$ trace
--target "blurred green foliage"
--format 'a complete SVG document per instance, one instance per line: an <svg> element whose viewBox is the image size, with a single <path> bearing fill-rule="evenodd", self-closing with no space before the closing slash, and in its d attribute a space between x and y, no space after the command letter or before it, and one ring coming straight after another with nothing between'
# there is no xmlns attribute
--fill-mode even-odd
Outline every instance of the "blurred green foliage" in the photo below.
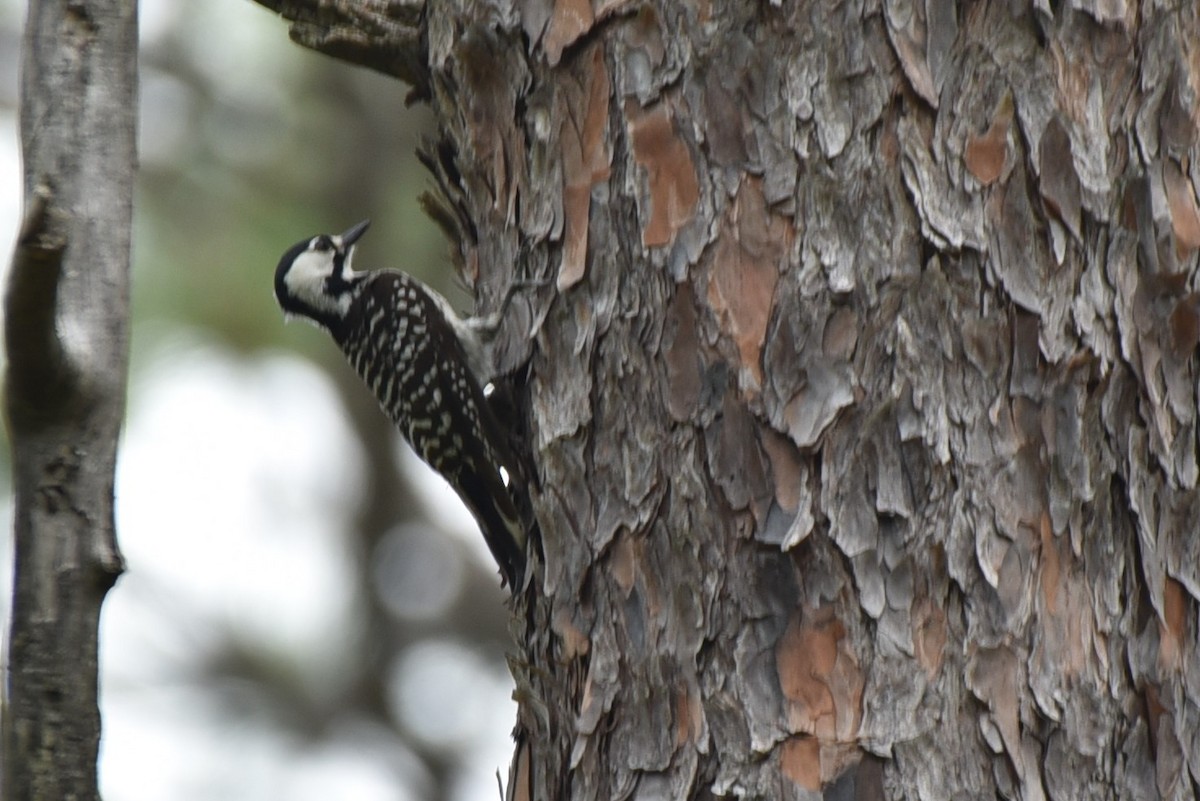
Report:
<svg viewBox="0 0 1200 801"><path fill-rule="evenodd" d="M152 320L196 327L241 352L279 345L303 349L322 361L334 356L322 337L300 325L284 326L272 294L273 271L280 255L291 243L320 232L337 232L368 216L374 222L355 261L359 268L398 267L417 274L434 285L454 291L445 239L420 209L416 198L429 182L413 152L422 135L430 131L431 119L425 108L404 108L405 85L305 50L287 40L285 23L244 0L224 0L207 4L175 3L168 22L154 27L143 46L142 164L136 207L133 310L136 340L139 323ZM237 41L256 55L219 48L216 54L194 44L195 31L221 30L238 25Z"/></svg>

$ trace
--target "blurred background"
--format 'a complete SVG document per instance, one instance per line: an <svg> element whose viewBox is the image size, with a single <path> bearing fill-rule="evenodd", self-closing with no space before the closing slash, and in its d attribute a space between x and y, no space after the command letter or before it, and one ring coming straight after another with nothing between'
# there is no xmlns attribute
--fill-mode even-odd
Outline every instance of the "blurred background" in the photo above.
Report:
<svg viewBox="0 0 1200 801"><path fill-rule="evenodd" d="M461 310L469 307L450 266L447 243L420 210L417 197L429 184L413 150L432 122L425 108L404 108L405 85L294 46L283 21L248 0L141 0L140 178L135 210L132 362L127 415L117 479L118 534L128 569L108 598L101 630L103 735L100 772L105 801L486 799L497 797L497 771L506 777L515 712L507 666L507 618L498 576L472 520L451 491L407 450L325 333L298 322L285 325L272 296L273 268L288 245L319 232L339 232L365 217L374 221L355 258L358 267L401 267L444 291ZM0 0L0 233L6 270L19 220L21 196L17 96L24 3ZM11 582L11 535L0 537L0 617L7 622ZM11 531L10 465L0 448L0 508Z"/></svg>

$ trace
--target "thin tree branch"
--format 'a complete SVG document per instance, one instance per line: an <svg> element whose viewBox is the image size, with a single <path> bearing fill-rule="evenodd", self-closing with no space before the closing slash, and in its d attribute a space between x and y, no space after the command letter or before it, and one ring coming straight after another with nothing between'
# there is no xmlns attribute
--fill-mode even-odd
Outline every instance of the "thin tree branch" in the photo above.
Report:
<svg viewBox="0 0 1200 801"><path fill-rule="evenodd" d="M98 695L98 626L103 599L122 569L114 522L114 471L128 361L129 264L135 147L137 6L127 0L36 0L29 4L23 46L20 106L26 214L14 254L5 300L8 361L6 402L13 466L13 583L8 638L0 796L9 801L48 799L99 800L96 764L100 738Z"/></svg>

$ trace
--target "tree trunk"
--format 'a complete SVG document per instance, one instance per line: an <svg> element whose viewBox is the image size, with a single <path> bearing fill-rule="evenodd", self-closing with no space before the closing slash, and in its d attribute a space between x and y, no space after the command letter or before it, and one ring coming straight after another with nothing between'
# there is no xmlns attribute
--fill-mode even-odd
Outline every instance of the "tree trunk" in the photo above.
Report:
<svg viewBox="0 0 1200 801"><path fill-rule="evenodd" d="M485 311L514 279L554 278L556 291L527 292L507 320L504 368L527 364L528 448L541 481L535 504L542 534L532 582L516 601L514 672L520 706L509 798L1066 798L1195 798L1200 781L1200 495L1197 491L1197 344L1200 339L1197 5L970 3L645 4L527 1L509 7L431 0L423 14L380 0L372 23L337 18L339 3L273 2L296 20L298 41L411 79L439 117L442 137L427 157L444 195L433 211L456 235L465 273ZM400 18L409 29L379 33Z"/></svg>
<svg viewBox="0 0 1200 801"><path fill-rule="evenodd" d="M15 495L15 569L4 731L4 799L98 799L95 768L101 728L97 703L97 629L102 599L122 568L112 522L115 451L123 410L127 367L128 275L135 148L137 5L119 0L44 0L29 4L21 88L21 128L25 175L25 217L12 263L5 302L5 331L7 348L6 411L13 452Z"/></svg>

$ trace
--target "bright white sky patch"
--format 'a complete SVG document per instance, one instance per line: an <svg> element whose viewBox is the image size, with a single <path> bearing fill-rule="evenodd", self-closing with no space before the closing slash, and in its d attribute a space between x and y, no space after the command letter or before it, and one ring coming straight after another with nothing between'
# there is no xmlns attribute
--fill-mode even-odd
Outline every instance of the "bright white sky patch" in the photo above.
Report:
<svg viewBox="0 0 1200 801"><path fill-rule="evenodd" d="M431 639L416 644L400 655L392 668L389 703L395 718L429 745L455 752L462 750L463 745L480 739L480 734L487 729L487 718L495 713L511 690L498 682L486 680L490 670L481 656L472 649L456 641Z"/></svg>
<svg viewBox="0 0 1200 801"><path fill-rule="evenodd" d="M279 649L310 649L335 636L352 600L347 591L353 573L338 541L346 517L356 506L363 467L331 387L322 375L302 361L280 357L261 362L240 363L211 348L182 342L166 347L136 392L118 468L117 503L120 539L130 569L122 581L145 593L167 589L175 601L225 626L244 630L246 637Z"/></svg>
<svg viewBox="0 0 1200 801"><path fill-rule="evenodd" d="M278 657L278 662L306 671L296 678L317 698L353 673L342 663L357 635L357 579L341 538L361 499L364 464L334 389L323 374L307 363L287 356L249 359L184 336L169 341L143 326L138 341L159 341L150 360L136 371L117 477L118 534L128 567L105 603L101 634L103 735L100 785L106 801L156 801L175 797L192 801L295 801L335 797L377 801L403 801L421 797L422 768L393 733L383 731L302 743L275 723L269 710L257 710L206 683L205 665L232 636ZM506 772L514 710L508 676L469 646L439 639L405 653L390 675L394 708L406 725L423 729L420 736L462 757L453 795L462 799L493 796L496 769ZM425 498L441 523L485 549L468 513L441 479L423 468L419 485L440 495ZM461 583L461 566L439 576L450 587Z"/></svg>
<svg viewBox="0 0 1200 801"><path fill-rule="evenodd" d="M11 254L19 230L23 190L23 180L20 168L20 150L17 118L14 113L0 112L0 245L6 254ZM4 258L0 270L0 276L6 280L8 268L8 258Z"/></svg>
<svg viewBox="0 0 1200 801"><path fill-rule="evenodd" d="M353 632L345 623L354 617L354 572L340 540L346 517L357 505L363 467L335 395L324 376L308 364L286 356L245 362L219 349L183 340L163 345L135 385L117 475L118 532L128 568L105 603L101 635L105 728L101 764L104 795L114 801L169 798L290 798L255 781L260 772L276 772L287 746L267 724L229 729L212 697L199 688L203 662L225 638L241 639L308 671L298 678L315 691L336 685ZM213 781L220 775L239 777L236 788ZM371 792L363 798L400 798ZM277 785L281 777L262 780Z"/></svg>

